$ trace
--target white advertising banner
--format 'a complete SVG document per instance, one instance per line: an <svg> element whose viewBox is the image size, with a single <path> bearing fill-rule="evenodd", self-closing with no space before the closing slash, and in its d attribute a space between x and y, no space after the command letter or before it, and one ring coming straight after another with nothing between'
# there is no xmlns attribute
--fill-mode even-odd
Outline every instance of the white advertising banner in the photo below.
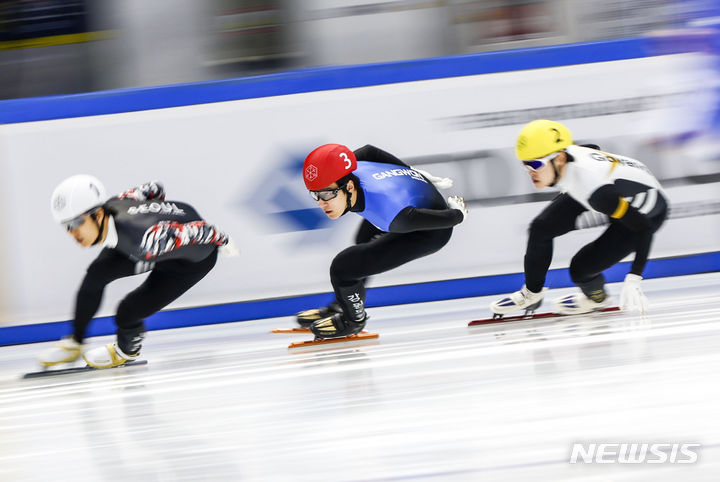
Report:
<svg viewBox="0 0 720 482"><path fill-rule="evenodd" d="M550 118L566 123L579 141L593 141L605 149L641 159L662 179L669 179L670 204L690 206L688 215L670 220L658 235L651 257L669 256L717 250L720 237L720 217L717 213L718 183L687 184L685 177L720 173L720 164L699 149L675 143L668 149L663 143L678 133L678 124L693 129L694 118L685 101L703 94L688 75L697 68L698 56L687 54L641 59L327 91L121 114L5 125L0 126L0 176L4 233L0 255L3 265L0 283L4 290L1 324L70 320L76 290L97 249L81 249L61 227L54 225L50 212L50 193L63 178L79 173L94 174L113 193L153 179L164 183L168 199L189 202L210 222L231 233L242 254L236 258L220 258L213 272L170 307L195 306L330 291L328 268L334 255L352 242L361 218L352 213L330 222L305 191L299 169L306 154L319 145L332 142L357 148L369 142L437 175L455 177L456 185L445 194L465 195L472 209L466 221L457 227L450 243L442 251L370 280L371 287L521 271L528 223L547 203L548 197L538 199L521 165L513 157L513 144L521 125L534 118ZM600 232L595 228L570 234L557 242L554 266L566 266L576 250ZM107 288L100 315L112 314L121 296L141 282L141 276L118 281ZM711 206L699 223L692 203Z"/></svg>

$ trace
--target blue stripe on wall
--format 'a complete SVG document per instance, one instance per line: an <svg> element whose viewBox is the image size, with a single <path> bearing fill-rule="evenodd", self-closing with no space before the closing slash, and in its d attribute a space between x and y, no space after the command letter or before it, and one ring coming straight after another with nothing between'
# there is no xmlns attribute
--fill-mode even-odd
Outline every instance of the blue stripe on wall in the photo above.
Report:
<svg viewBox="0 0 720 482"><path fill-rule="evenodd" d="M146 323L148 330L157 330L223 323L293 315L301 310L328 304L332 297L331 292L285 298L253 301L165 311L160 312L148 318ZM524 282L522 273L508 274L374 288L368 289L367 306L373 307L454 299L508 293L518 289ZM646 279L720 271L720 251L672 258L650 260L643 274ZM55 340L71 332L71 321L16 326L0 328L0 346ZM88 336L97 336L115 333L115 326L112 317L101 317L94 320L89 327ZM567 269L556 269L549 272L546 285L552 288L573 286ZM608 282L622 281L629 270L630 263L620 263L604 272ZM478 315L489 314L487 306L478 306Z"/></svg>
<svg viewBox="0 0 720 482"><path fill-rule="evenodd" d="M433 79L608 61L622 60L655 55L657 51L647 38L631 38L605 41L532 48L446 57L352 66L305 69L260 76L187 84L96 92L82 94L5 100L0 102L0 124L15 123L119 113L263 97Z"/></svg>

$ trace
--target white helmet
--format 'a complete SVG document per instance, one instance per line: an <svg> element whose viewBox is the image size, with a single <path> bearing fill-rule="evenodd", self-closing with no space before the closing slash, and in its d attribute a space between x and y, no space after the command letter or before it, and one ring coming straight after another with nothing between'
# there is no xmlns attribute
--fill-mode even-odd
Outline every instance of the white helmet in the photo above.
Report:
<svg viewBox="0 0 720 482"><path fill-rule="evenodd" d="M99 180L93 176L89 175L74 175L61 182L55 189L52 195L51 202L51 211L56 222L61 224L69 221L100 206L107 200L105 188Z"/></svg>

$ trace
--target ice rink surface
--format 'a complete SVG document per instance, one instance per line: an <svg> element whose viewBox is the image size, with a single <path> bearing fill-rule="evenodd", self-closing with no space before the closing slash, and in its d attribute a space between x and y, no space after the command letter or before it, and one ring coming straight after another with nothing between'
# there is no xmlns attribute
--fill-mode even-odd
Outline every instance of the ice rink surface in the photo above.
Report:
<svg viewBox="0 0 720 482"><path fill-rule="evenodd" d="M293 326L291 317L149 332L142 355L149 365L21 381L22 373L38 370L33 357L50 343L0 348L0 481L390 481L421 480L444 481L508 480L667 481L720 480L720 273L643 281L652 308L648 316L613 313L467 327L468 321L489 316L488 297L370 309L369 331L380 333L380 339L355 345L333 345L314 351L288 351L288 343L311 338L307 335L270 334L272 328ZM572 443L701 443L696 464L569 464ZM549 300L573 290L551 290L539 312L550 310ZM112 337L89 339L90 346L112 341ZM621 286L613 284L609 290L617 296Z"/></svg>

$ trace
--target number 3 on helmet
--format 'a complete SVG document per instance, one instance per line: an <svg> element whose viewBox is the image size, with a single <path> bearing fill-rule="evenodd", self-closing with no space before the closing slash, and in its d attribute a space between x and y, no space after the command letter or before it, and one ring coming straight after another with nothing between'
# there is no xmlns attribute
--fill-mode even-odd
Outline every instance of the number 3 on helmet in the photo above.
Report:
<svg viewBox="0 0 720 482"><path fill-rule="evenodd" d="M303 167L303 179L308 190L314 191L326 188L357 169L357 161L355 155L348 147L338 144L325 144L315 149L306 157Z"/></svg>

